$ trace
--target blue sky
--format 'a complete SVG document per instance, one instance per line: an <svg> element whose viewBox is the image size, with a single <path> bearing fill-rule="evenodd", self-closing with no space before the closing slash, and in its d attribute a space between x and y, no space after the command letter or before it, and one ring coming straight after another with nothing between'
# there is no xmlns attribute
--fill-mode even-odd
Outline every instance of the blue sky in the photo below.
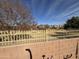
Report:
<svg viewBox="0 0 79 59"><path fill-rule="evenodd" d="M22 0L23 4L26 5L31 9L33 17L35 17L39 25L40 24L54 24L52 25L57 24L61 24L65 23L65 21L73 16L79 16L79 0Z"/></svg>

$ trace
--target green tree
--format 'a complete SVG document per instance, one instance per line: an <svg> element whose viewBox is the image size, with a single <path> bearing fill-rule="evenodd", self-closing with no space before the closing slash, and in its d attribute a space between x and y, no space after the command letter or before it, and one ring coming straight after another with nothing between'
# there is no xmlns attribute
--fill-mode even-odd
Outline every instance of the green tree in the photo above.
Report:
<svg viewBox="0 0 79 59"><path fill-rule="evenodd" d="M64 29L79 29L79 17L77 16L78 17L73 17L70 19L68 19L64 25Z"/></svg>

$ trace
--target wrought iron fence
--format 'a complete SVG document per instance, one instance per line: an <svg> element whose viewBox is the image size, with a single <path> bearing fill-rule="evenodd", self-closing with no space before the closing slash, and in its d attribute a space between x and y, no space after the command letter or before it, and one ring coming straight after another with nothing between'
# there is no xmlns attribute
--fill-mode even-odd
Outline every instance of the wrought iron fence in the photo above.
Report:
<svg viewBox="0 0 79 59"><path fill-rule="evenodd" d="M0 46L6 46L13 45L24 44L28 43L41 42L49 41L59 39L66 39L67 37L67 39L71 38L75 38L79 37L79 30L31 30L23 31L17 30L15 31L0 31Z"/></svg>

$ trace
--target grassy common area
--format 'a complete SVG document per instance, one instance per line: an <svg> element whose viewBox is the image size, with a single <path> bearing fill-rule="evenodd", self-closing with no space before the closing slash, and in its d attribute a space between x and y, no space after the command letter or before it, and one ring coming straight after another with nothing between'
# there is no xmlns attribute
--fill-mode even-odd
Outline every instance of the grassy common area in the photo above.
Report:
<svg viewBox="0 0 79 59"><path fill-rule="evenodd" d="M32 30L28 32L30 36L34 39L57 39L70 38L74 38L79 37L79 30L67 30L61 29L59 30L55 29L51 29L53 30L47 29L49 30Z"/></svg>

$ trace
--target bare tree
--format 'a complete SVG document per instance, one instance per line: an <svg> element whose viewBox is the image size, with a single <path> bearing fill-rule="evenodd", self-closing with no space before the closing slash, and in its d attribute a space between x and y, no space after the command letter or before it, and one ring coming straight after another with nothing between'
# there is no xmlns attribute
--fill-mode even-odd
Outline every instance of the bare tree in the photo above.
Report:
<svg viewBox="0 0 79 59"><path fill-rule="evenodd" d="M4 29L13 29L17 27L18 25L19 28L17 29L22 29L27 28L29 25L29 29L31 24L32 25L34 23L34 19L31 14L31 12L28 8L28 7L23 5L21 2L21 0L0 0L0 27L6 27L8 27ZM3 26L1 26L1 25L2 25ZM21 27L22 28L20 28L20 27ZM23 28L23 27L24 27L25 28Z"/></svg>

